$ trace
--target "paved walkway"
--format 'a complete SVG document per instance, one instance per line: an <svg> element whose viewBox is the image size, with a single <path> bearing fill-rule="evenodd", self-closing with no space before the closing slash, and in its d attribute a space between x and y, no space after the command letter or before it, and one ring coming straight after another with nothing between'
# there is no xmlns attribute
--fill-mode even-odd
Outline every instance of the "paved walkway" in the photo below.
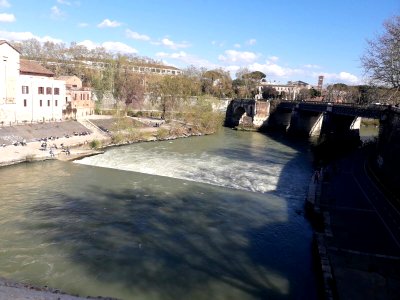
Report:
<svg viewBox="0 0 400 300"><path fill-rule="evenodd" d="M322 186L322 190L320 206L324 216L325 230L324 238L335 284L334 293L334 298L341 299L363 300L376 299L400 299L400 213L397 207L395 198L384 194L368 175L368 168L365 151L358 151L328 167Z"/></svg>

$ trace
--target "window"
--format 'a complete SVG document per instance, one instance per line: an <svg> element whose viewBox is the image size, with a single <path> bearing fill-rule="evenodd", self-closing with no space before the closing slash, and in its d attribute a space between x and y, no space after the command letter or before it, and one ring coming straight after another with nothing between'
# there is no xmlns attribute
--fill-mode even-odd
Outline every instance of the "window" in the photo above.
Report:
<svg viewBox="0 0 400 300"><path fill-rule="evenodd" d="M65 97L65 101L67 104L68 101L68 97Z"/></svg>
<svg viewBox="0 0 400 300"><path fill-rule="evenodd" d="M47 101L48 106L50 106L50 100Z"/></svg>
<svg viewBox="0 0 400 300"><path fill-rule="evenodd" d="M58 106L58 100L55 100L55 106Z"/></svg>
<svg viewBox="0 0 400 300"><path fill-rule="evenodd" d="M52 94L52 88L50 87L46 87L46 95Z"/></svg>
<svg viewBox="0 0 400 300"><path fill-rule="evenodd" d="M60 93L59 89L60 88L54 88L54 95L59 95L59 91Z"/></svg>
<svg viewBox="0 0 400 300"><path fill-rule="evenodd" d="M72 85L72 87L77 88L77 85Z"/></svg>
<svg viewBox="0 0 400 300"><path fill-rule="evenodd" d="M22 94L29 94L29 86L22 86Z"/></svg>
<svg viewBox="0 0 400 300"><path fill-rule="evenodd" d="M24 107L28 106L27 105L27 101L28 100L24 99Z"/></svg>
<svg viewBox="0 0 400 300"><path fill-rule="evenodd" d="M44 94L44 87L38 87L38 94Z"/></svg>
<svg viewBox="0 0 400 300"><path fill-rule="evenodd" d="M42 100L40 100L40 107L42 107Z"/></svg>

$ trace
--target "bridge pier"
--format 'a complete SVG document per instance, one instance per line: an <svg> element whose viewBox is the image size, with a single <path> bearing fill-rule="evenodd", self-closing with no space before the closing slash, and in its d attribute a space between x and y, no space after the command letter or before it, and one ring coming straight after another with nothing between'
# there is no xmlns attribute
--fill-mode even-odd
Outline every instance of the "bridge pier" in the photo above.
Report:
<svg viewBox="0 0 400 300"><path fill-rule="evenodd" d="M324 117L324 113L314 112L302 111L295 109L292 114L290 122L290 126L288 131L290 134L304 136L319 136L321 132L322 125Z"/></svg>
<svg viewBox="0 0 400 300"><path fill-rule="evenodd" d="M352 141L358 142L360 139L360 131L361 117L352 116L344 115L337 115L330 112L324 112L324 118L322 124L321 131L321 135L335 140Z"/></svg>

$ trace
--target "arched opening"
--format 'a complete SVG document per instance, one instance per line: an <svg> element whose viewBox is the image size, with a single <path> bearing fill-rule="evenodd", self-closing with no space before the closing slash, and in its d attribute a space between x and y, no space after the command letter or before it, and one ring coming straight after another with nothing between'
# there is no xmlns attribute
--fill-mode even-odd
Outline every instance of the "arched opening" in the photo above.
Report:
<svg viewBox="0 0 400 300"><path fill-rule="evenodd" d="M237 107L234 112L233 115L233 125L234 127L239 125L239 122L241 118L246 112L244 108L242 107Z"/></svg>

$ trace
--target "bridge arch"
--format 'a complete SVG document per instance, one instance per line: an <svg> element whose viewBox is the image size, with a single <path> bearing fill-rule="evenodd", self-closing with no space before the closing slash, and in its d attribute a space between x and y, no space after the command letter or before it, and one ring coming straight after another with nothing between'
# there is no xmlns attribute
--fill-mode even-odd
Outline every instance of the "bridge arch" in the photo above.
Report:
<svg viewBox="0 0 400 300"><path fill-rule="evenodd" d="M242 117L246 112L245 108L241 106L239 106L235 108L232 118L233 124L234 126L238 126Z"/></svg>

